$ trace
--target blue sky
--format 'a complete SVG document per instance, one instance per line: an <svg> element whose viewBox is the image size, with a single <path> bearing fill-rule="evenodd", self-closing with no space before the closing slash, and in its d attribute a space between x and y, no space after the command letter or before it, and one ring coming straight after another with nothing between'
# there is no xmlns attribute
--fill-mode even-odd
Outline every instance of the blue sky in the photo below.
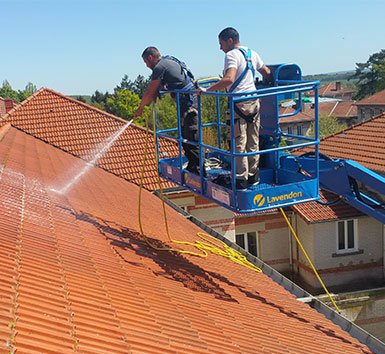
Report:
<svg viewBox="0 0 385 354"><path fill-rule="evenodd" d="M366 62L370 55L385 48L385 29L383 22L385 0L230 0L147 0L143 1L105 0L0 0L1 37L0 64L0 84L7 79L14 89L23 89L28 82L34 83L38 88L45 86L65 94L91 94L96 90L111 92L126 73L132 81L140 74L147 77L150 73L141 59L142 50L149 45L157 46L163 54L173 55L185 61L197 77L219 75L223 66L223 54L219 49L217 35L224 27L235 27L241 34L241 43L254 48L267 64L287 63L292 62L300 65L304 74L313 74L355 69L356 62Z"/></svg>

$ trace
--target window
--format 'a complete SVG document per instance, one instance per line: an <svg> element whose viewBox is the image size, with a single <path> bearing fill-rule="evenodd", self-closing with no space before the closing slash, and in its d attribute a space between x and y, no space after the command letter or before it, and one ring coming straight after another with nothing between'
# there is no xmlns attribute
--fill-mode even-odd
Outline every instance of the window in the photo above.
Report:
<svg viewBox="0 0 385 354"><path fill-rule="evenodd" d="M337 252L339 253L355 251L357 250L357 220L346 220L337 222Z"/></svg>
<svg viewBox="0 0 385 354"><path fill-rule="evenodd" d="M298 125L297 128L297 135L302 136L302 125Z"/></svg>
<svg viewBox="0 0 385 354"><path fill-rule="evenodd" d="M287 133L289 134L293 134L293 130L291 126L288 126L287 129Z"/></svg>
<svg viewBox="0 0 385 354"><path fill-rule="evenodd" d="M236 244L243 248L251 254L255 256L258 256L258 245L256 232L247 232L249 233L237 234L236 235Z"/></svg>

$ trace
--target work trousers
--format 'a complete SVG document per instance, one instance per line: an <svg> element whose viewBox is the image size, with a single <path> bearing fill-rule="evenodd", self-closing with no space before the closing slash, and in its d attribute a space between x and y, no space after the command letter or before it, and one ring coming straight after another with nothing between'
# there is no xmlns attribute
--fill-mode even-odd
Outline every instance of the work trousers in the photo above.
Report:
<svg viewBox="0 0 385 354"><path fill-rule="evenodd" d="M187 140L193 141L194 142L198 142L198 121L197 112L195 109L191 109L188 111L183 113L182 128L182 137ZM185 155L188 161L187 170L194 173L199 173L199 151L198 146L187 143L181 143L185 153Z"/></svg>
<svg viewBox="0 0 385 354"><path fill-rule="evenodd" d="M259 110L260 106L259 100L255 100L251 101L246 101L237 103L238 109L246 116L253 117L247 120L241 117L234 111L234 130L235 152L240 153L259 151L259 140L260 118L260 114ZM250 156L238 157L236 159L236 178L241 181L247 181L249 177L256 175L258 176L259 172L258 167L260 154ZM230 130L230 117L228 117L228 133ZM227 137L230 137L229 132Z"/></svg>

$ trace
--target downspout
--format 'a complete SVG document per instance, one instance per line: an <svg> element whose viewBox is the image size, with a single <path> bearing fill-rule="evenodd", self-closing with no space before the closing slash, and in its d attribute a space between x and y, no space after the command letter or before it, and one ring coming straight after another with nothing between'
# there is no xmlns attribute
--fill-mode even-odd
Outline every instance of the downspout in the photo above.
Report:
<svg viewBox="0 0 385 354"><path fill-rule="evenodd" d="M300 264L299 255L299 248L297 242L295 242L296 248L296 252L297 268L297 276L299 276L300 272L300 271L299 267L300 269L299 262ZM295 220L295 231L298 235L298 219L296 214L295 217L296 215Z"/></svg>
<svg viewBox="0 0 385 354"><path fill-rule="evenodd" d="M385 279L385 224L383 224L382 234L383 238L382 236L383 244L383 276Z"/></svg>
<svg viewBox="0 0 385 354"><path fill-rule="evenodd" d="M293 255L292 236L292 234L290 228L288 230L289 249L289 257L290 275L291 279L294 279L294 272ZM293 218L294 214L292 211L290 214L290 223L293 224Z"/></svg>

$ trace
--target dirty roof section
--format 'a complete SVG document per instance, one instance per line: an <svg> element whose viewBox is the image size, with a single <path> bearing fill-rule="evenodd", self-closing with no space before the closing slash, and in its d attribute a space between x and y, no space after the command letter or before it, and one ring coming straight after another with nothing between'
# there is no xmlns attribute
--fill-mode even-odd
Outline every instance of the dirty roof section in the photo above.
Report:
<svg viewBox="0 0 385 354"><path fill-rule="evenodd" d="M301 302L264 274L258 273L212 254L206 259L149 248L138 233L138 187L101 169L93 167L64 194L56 193L72 179L74 174L86 167L85 162L14 128L10 128L0 143L0 350L16 350L21 353L41 352L48 353L264 353L372 353L369 349L307 305ZM161 219L161 200L147 191L143 191L142 224L149 241L160 248L169 245ZM167 206L170 228L174 238L193 242L199 228Z"/></svg>
<svg viewBox="0 0 385 354"><path fill-rule="evenodd" d="M86 104L70 98L47 88L42 88L5 115L2 120L48 143L83 159L88 161L92 159L94 149L100 146L101 142L105 141L123 126L127 121ZM149 140L149 149L148 158L145 169L144 186L150 190L158 189L157 170L155 163L154 143L152 131L148 135L143 128L132 124L118 139L111 149L107 151L103 158L95 162L99 167L139 185L140 181L140 174L147 136ZM172 156L176 153L177 147L174 142L162 139L162 150ZM162 187L168 187L173 185L163 180Z"/></svg>

